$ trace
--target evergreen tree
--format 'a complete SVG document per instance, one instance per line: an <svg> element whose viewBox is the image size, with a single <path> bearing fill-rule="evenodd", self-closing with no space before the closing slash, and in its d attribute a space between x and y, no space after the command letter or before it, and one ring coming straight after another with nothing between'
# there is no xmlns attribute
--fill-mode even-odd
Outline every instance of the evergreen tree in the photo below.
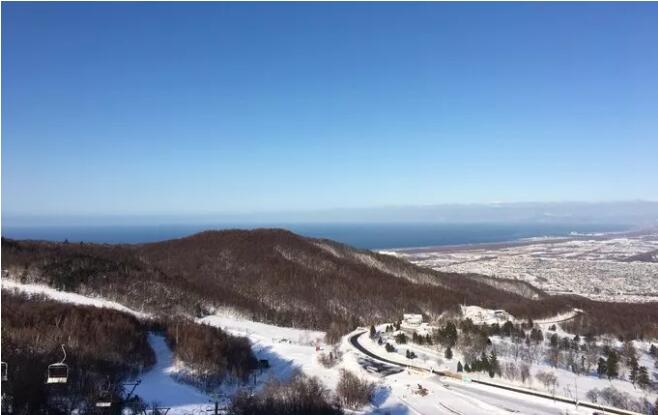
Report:
<svg viewBox="0 0 658 415"><path fill-rule="evenodd" d="M598 361L597 372L599 379L607 373L607 364L606 360L602 357L600 357Z"/></svg>
<svg viewBox="0 0 658 415"><path fill-rule="evenodd" d="M452 322L448 322L443 328L439 329L438 334L438 339L439 343L446 347L453 348L457 341L458 335L456 325Z"/></svg>
<svg viewBox="0 0 658 415"><path fill-rule="evenodd" d="M462 365L461 361L458 361L457 370L457 372L463 372L464 370L463 366Z"/></svg>
<svg viewBox="0 0 658 415"><path fill-rule="evenodd" d="M406 344L407 342L407 337L404 333L400 333L394 336L395 341L399 344Z"/></svg>
<svg viewBox="0 0 658 415"><path fill-rule="evenodd" d="M429 345L433 345L433 343L432 338L430 334L427 334L425 338L425 342Z"/></svg>
<svg viewBox="0 0 658 415"><path fill-rule="evenodd" d="M514 329L514 326L512 322L508 320L503 324L502 329L502 335L509 337L512 333Z"/></svg>
<svg viewBox="0 0 658 415"><path fill-rule="evenodd" d="M635 356L631 356L628 365L630 369L629 379L634 386L637 381L638 381L639 369L639 365L636 357Z"/></svg>
<svg viewBox="0 0 658 415"><path fill-rule="evenodd" d="M370 337L373 338L376 336L377 332L374 326L375 325L371 325L370 330Z"/></svg>
<svg viewBox="0 0 658 415"><path fill-rule="evenodd" d="M551 347L556 348L558 347L559 342L559 338L557 334L555 332L550 338L550 343Z"/></svg>
<svg viewBox="0 0 658 415"><path fill-rule="evenodd" d="M495 351L492 351L489 358L488 372L490 377L493 378L495 374L500 376L501 372L499 362L496 355Z"/></svg>
<svg viewBox="0 0 658 415"><path fill-rule="evenodd" d="M543 342L544 338L543 334L541 330L536 328L531 329L530 339L533 341L537 344Z"/></svg>
<svg viewBox="0 0 658 415"><path fill-rule="evenodd" d="M453 353L450 347L448 347L447 349L446 347L445 353L444 355L446 359L451 360L453 356Z"/></svg>
<svg viewBox="0 0 658 415"><path fill-rule="evenodd" d="M467 362L464 367L465 372L470 373L472 370L469 364Z"/></svg>
<svg viewBox="0 0 658 415"><path fill-rule="evenodd" d="M650 380L647 368L645 366L641 366L638 370L637 381L638 386L643 389L649 388L650 384Z"/></svg>
<svg viewBox="0 0 658 415"><path fill-rule="evenodd" d="M608 379L616 378L618 376L619 368L619 358L617 354L614 350L610 350L608 354L607 365L607 372L606 372Z"/></svg>
<svg viewBox="0 0 658 415"><path fill-rule="evenodd" d="M655 357L658 357L658 350L654 344L651 344L649 350L649 354Z"/></svg>
<svg viewBox="0 0 658 415"><path fill-rule="evenodd" d="M482 352L479 359L475 359L475 360L471 362L471 370L474 372L487 371L489 367L489 361L487 355L483 352Z"/></svg>

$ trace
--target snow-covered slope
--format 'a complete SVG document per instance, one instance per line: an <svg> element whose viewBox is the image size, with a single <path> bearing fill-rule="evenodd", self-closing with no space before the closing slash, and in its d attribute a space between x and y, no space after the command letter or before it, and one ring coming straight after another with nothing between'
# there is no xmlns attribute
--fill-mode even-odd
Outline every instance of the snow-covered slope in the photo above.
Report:
<svg viewBox="0 0 658 415"><path fill-rule="evenodd" d="M159 406L172 408L169 414L175 415L183 414L202 409L206 409L210 397L192 386L176 382L172 376L176 367L174 356L163 336L150 333L149 342L156 356L156 363L150 370L142 375L140 384L135 391L147 404L155 403Z"/></svg>
<svg viewBox="0 0 658 415"><path fill-rule="evenodd" d="M107 308L131 314L141 319L151 318L149 314L134 310L119 303L102 298L86 296L70 292L60 291L45 285L37 284L23 284L7 278L2 278L1 283L2 290L9 290L18 293L25 294L29 296L43 296L52 300L65 303L103 308Z"/></svg>

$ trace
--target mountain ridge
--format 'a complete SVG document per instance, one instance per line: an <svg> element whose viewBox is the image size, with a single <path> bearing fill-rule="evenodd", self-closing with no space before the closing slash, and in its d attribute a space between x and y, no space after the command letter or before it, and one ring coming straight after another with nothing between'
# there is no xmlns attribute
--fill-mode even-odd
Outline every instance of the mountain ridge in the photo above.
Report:
<svg viewBox="0 0 658 415"><path fill-rule="evenodd" d="M320 329L343 333L356 326L397 319L405 312L418 312L433 318L447 311L457 311L462 304L505 309L519 318L542 318L574 307L589 309L593 325L601 328L604 317L603 307L623 307L629 317L610 321L615 329L643 333L654 328L646 319L633 319L635 314L654 315L641 306L597 303L573 296L549 296L526 284L522 286L513 281L494 284L485 277L445 273L422 268L395 257L357 249L329 240L304 237L285 230L269 229L206 231L186 237L159 242L133 245L79 244L33 241L2 240L3 266L11 278L25 282L41 283L65 290L103 296L138 309L161 314L205 316L222 307L232 307L258 320L281 325Z"/></svg>

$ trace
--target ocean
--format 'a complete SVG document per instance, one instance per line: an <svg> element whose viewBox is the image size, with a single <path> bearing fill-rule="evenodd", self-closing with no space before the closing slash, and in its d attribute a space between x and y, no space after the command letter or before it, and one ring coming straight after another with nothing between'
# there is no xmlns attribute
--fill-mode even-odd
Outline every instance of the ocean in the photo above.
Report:
<svg viewBox="0 0 658 415"><path fill-rule="evenodd" d="M204 230L241 228L246 229L269 227L283 228L305 236L331 239L360 248L369 249L388 249L486 243L515 241L526 238L567 236L571 233L592 233L625 231L629 227L624 225L596 224L579 225L569 224L503 224L463 223L439 224L435 223L339 224L219 224L102 226L2 226L2 237L17 239L32 239L58 241L108 243L135 243L152 242L187 236Z"/></svg>

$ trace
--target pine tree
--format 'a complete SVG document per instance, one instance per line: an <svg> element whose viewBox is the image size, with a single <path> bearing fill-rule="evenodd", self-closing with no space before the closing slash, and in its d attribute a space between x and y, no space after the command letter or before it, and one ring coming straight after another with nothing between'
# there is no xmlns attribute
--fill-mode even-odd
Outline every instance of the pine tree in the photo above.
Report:
<svg viewBox="0 0 658 415"><path fill-rule="evenodd" d="M559 338L557 334L555 332L550 338L550 343L551 347L556 348L558 347L559 342Z"/></svg>
<svg viewBox="0 0 658 415"><path fill-rule="evenodd" d="M602 357L600 357L598 361L597 372L599 379L607 373L607 364L606 360Z"/></svg>
<svg viewBox="0 0 658 415"><path fill-rule="evenodd" d="M461 361L458 361L457 370L457 372L463 372L464 370L463 366L462 365Z"/></svg>
<svg viewBox="0 0 658 415"><path fill-rule="evenodd" d="M654 344L651 344L649 350L649 354L655 357L658 357L658 350Z"/></svg>
<svg viewBox="0 0 658 415"><path fill-rule="evenodd" d="M479 361L475 362L478 363L478 371L487 371L489 368L489 361L487 355L483 352L482 351Z"/></svg>
<svg viewBox="0 0 658 415"><path fill-rule="evenodd" d="M488 370L489 376L493 378L496 374L500 376L500 366L495 351L492 351L490 355L489 360Z"/></svg>
<svg viewBox="0 0 658 415"><path fill-rule="evenodd" d="M543 334L541 330L534 327L531 331L530 337L532 341L533 341L537 344L541 343L544 339Z"/></svg>
<svg viewBox="0 0 658 415"><path fill-rule="evenodd" d="M619 359L617 354L614 350L610 350L608 354L607 365L607 372L606 372L608 379L616 378L618 376L619 366Z"/></svg>
<svg viewBox="0 0 658 415"><path fill-rule="evenodd" d="M370 330L370 337L373 338L376 336L377 332L374 326L375 325L371 325Z"/></svg>
<svg viewBox="0 0 658 415"><path fill-rule="evenodd" d="M453 356L453 353L450 347L449 347L445 350L445 354L444 355L446 359L451 360Z"/></svg>
<svg viewBox="0 0 658 415"><path fill-rule="evenodd" d="M631 356L628 365L630 369L629 379L634 386L637 381L638 381L639 369L639 367L637 359L635 356Z"/></svg>
<svg viewBox="0 0 658 415"><path fill-rule="evenodd" d="M643 389L649 388L650 384L650 380L647 368L645 366L641 366L638 370L637 381L638 386Z"/></svg>
<svg viewBox="0 0 658 415"><path fill-rule="evenodd" d="M457 328L453 322L448 322L444 327L439 330L438 335L438 339L441 344L446 347L454 347L457 341L458 335Z"/></svg>
<svg viewBox="0 0 658 415"><path fill-rule="evenodd" d="M470 373L472 370L469 364L467 362L464 367L465 372Z"/></svg>

